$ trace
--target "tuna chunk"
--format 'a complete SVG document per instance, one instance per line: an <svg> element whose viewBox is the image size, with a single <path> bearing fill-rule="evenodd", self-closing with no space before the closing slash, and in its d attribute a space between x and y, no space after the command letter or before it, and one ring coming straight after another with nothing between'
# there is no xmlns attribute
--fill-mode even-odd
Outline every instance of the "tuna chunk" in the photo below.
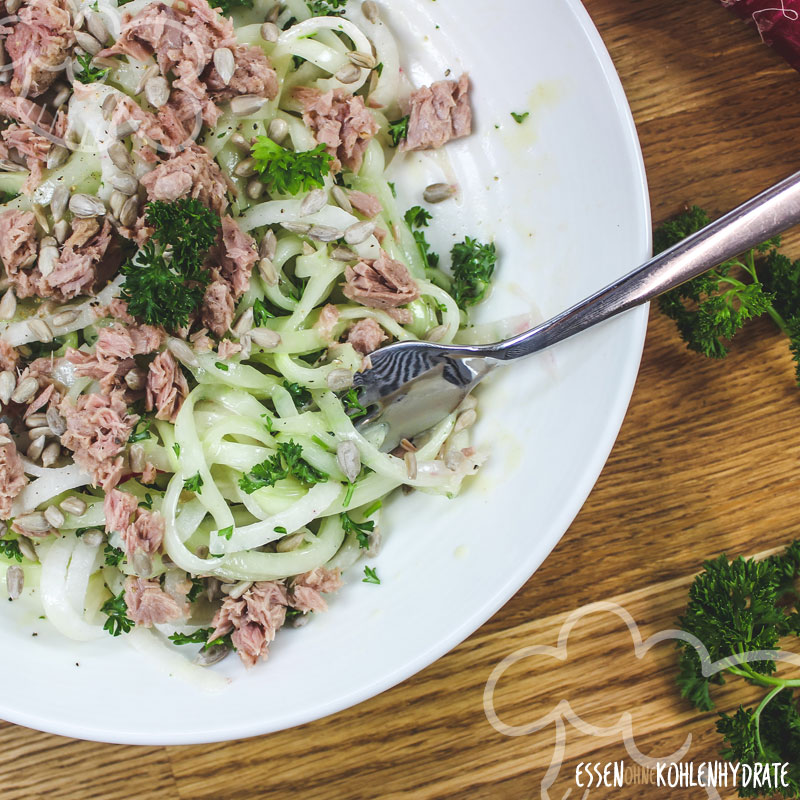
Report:
<svg viewBox="0 0 800 800"><path fill-rule="evenodd" d="M0 257L9 279L19 297L28 297L36 294L36 287L41 276L37 269L28 272L23 271L37 261L38 243L35 232L36 221L32 212L9 209L0 213Z"/></svg>
<svg viewBox="0 0 800 800"><path fill-rule="evenodd" d="M131 525L138 507L138 499L132 494L115 489L112 489L106 493L104 500L105 528L107 533L117 532L121 534Z"/></svg>
<svg viewBox="0 0 800 800"><path fill-rule="evenodd" d="M163 106L155 115L143 109L131 98L123 97L117 104L112 117L112 124L120 131L133 130L135 138L147 146L145 150L151 148L156 151L173 155L192 144L193 121L193 110L181 116L172 106ZM156 161L155 153L150 152L146 160Z"/></svg>
<svg viewBox="0 0 800 800"><path fill-rule="evenodd" d="M44 278L43 284L44 296L54 297L61 301L71 299L79 295L90 294L93 286L97 279L97 268L105 255L112 238L112 225L106 218L101 228L95 219L75 219L73 223L73 232L66 241L52 272Z"/></svg>
<svg viewBox="0 0 800 800"><path fill-rule="evenodd" d="M53 131L53 117L44 107L25 97L16 95L9 86L0 86L0 116L7 117L40 133Z"/></svg>
<svg viewBox="0 0 800 800"><path fill-rule="evenodd" d="M156 357L150 365L147 377L146 390L146 411L156 410L156 419L174 422L185 398L189 392L188 382L175 359L169 351L165 351Z"/></svg>
<svg viewBox="0 0 800 800"><path fill-rule="evenodd" d="M129 576L125 582L125 601L127 608L127 615L135 624L147 627L168 622L186 616L188 608L177 603L175 599L161 589L159 581Z"/></svg>
<svg viewBox="0 0 800 800"><path fill-rule="evenodd" d="M392 259L382 250L378 259L362 261L352 267L347 267L345 271L346 282L342 290L348 298L365 306L386 309L404 305L419 297L419 290L408 270L402 263Z"/></svg>
<svg viewBox="0 0 800 800"><path fill-rule="evenodd" d="M348 193L348 197L353 207L369 218L373 218L382 212L382 206L379 199L374 195L356 190L352 190Z"/></svg>
<svg viewBox="0 0 800 800"><path fill-rule="evenodd" d="M107 395L98 394L80 395L74 405L68 399L61 402L59 410L66 421L67 430L61 437L62 444L74 452L74 461L93 475L93 484L101 486L107 492L116 486L121 478L123 470L123 452L131 432L140 418L136 415L128 414L121 392L115 391Z"/></svg>
<svg viewBox="0 0 800 800"><path fill-rule="evenodd" d="M23 187L23 192L30 194L38 186L41 181L42 174L51 145L51 141L43 135L23 125L13 123L1 133L3 147L15 149L24 158L30 173Z"/></svg>
<svg viewBox="0 0 800 800"><path fill-rule="evenodd" d="M228 283L222 280L215 280L208 287L205 292L201 314L202 324L221 338L230 328L234 315L234 299Z"/></svg>
<svg viewBox="0 0 800 800"><path fill-rule="evenodd" d="M222 218L221 225L221 233L222 241L220 250L219 269L222 277L230 286L235 300L239 299L249 288L252 269L258 259L255 242L251 236L241 230L238 225L231 216L227 215Z"/></svg>
<svg viewBox="0 0 800 800"><path fill-rule="evenodd" d="M15 348L10 345L4 340L0 338L0 371L7 371L14 370L19 359L19 355Z"/></svg>
<svg viewBox="0 0 800 800"><path fill-rule="evenodd" d="M338 591L342 585L340 570L336 569L330 570L324 567L319 567L295 578L291 584L290 605L303 612L318 611L327 611L327 604L321 593L332 593Z"/></svg>
<svg viewBox="0 0 800 800"><path fill-rule="evenodd" d="M236 68L230 81L226 86L212 62L206 72L203 82L215 103L220 103L229 100L238 95L253 95L273 99L277 96L279 89L277 75L260 47L253 46L237 45L232 49Z"/></svg>
<svg viewBox="0 0 800 800"><path fill-rule="evenodd" d="M121 535L126 553L129 557L138 551L152 555L158 551L162 544L164 533L164 520L160 513L139 507L138 500L133 494L113 489L106 493L104 501L105 525L107 533L115 531Z"/></svg>
<svg viewBox="0 0 800 800"><path fill-rule="evenodd" d="M0 423L0 442L10 440L4 444L0 444L0 519L9 519L11 515L11 509L13 501L29 481L24 473L23 465L15 444L11 438L9 428L6 423Z"/></svg>
<svg viewBox="0 0 800 800"><path fill-rule="evenodd" d="M19 21L14 25L5 42L5 47L14 69L11 88L15 94L36 97L46 91L65 67L74 38L70 16L65 0L28 0L19 11Z"/></svg>
<svg viewBox="0 0 800 800"><path fill-rule="evenodd" d="M284 624L286 611L289 601L286 587L281 583L270 581L256 583L238 599L227 597L213 619L212 624L214 631L209 637L209 641L232 633L231 639L245 665L249 668L255 665L259 658L265 660L268 655L268 646L274 639L276 632Z"/></svg>
<svg viewBox="0 0 800 800"><path fill-rule="evenodd" d="M463 74L458 81L440 81L411 93L410 99L411 107L407 138L400 146L405 150L421 150L441 147L450 140L471 134L472 115L469 99L469 80L467 75Z"/></svg>
<svg viewBox="0 0 800 800"><path fill-rule="evenodd" d="M174 201L182 197L191 197L196 198L219 215L223 214L228 205L226 184L222 172L206 148L193 144L178 155L161 164L141 178L141 183L147 191L148 200Z"/></svg>
<svg viewBox="0 0 800 800"><path fill-rule="evenodd" d="M334 158L332 166L333 171L340 170L343 164L354 172L359 172L364 152L369 142L379 130L377 123L361 97L350 94L341 89L336 89L323 93L316 89L303 87L295 90L294 95L304 108L303 122L314 131L317 142L326 145L327 152Z"/></svg>
<svg viewBox="0 0 800 800"><path fill-rule="evenodd" d="M388 338L379 324L373 318L365 318L357 322L349 331L347 337L347 342L351 344L355 350L363 355L366 355L378 349L383 341Z"/></svg>

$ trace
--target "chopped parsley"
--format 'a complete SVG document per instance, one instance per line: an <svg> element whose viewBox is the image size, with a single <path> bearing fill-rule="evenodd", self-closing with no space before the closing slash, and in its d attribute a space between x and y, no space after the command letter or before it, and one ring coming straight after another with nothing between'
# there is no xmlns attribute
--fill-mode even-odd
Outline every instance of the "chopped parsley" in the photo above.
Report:
<svg viewBox="0 0 800 800"><path fill-rule="evenodd" d="M415 206L408 210L404 216L404 219L416 242L426 270L437 269L439 262L439 255L430 251L430 246L423 231L414 229L428 226L428 221L433 218L430 213L418 206Z"/></svg>
<svg viewBox="0 0 800 800"><path fill-rule="evenodd" d="M342 16L345 12L344 6L348 0L307 0L306 5L313 16Z"/></svg>
<svg viewBox="0 0 800 800"><path fill-rule="evenodd" d="M262 182L268 185L273 193L295 195L302 191L309 191L323 186L324 178L330 171L331 156L327 153L325 145L321 144L311 150L297 152L286 149L266 136L259 136L252 150L252 156Z"/></svg>
<svg viewBox="0 0 800 800"><path fill-rule="evenodd" d="M374 531L375 525L374 521L367 521L360 523L355 521L345 512L340 514L340 520L343 528L346 534L351 533L355 534L360 547L364 549L369 548L369 539L368 534Z"/></svg>
<svg viewBox="0 0 800 800"><path fill-rule="evenodd" d="M407 210L404 216L404 219L410 229L424 227L428 227L428 223L432 218L432 214L425 209L419 206L414 206Z"/></svg>
<svg viewBox="0 0 800 800"><path fill-rule="evenodd" d="M128 618L127 613L128 609L124 597L124 591L108 600L101 608L101 612L109 617L102 628L115 637L128 632L134 627L133 621Z"/></svg>
<svg viewBox="0 0 800 800"><path fill-rule="evenodd" d="M147 509L152 509L153 503L153 496L149 493L145 493L145 499L139 502L137 506Z"/></svg>
<svg viewBox="0 0 800 800"><path fill-rule="evenodd" d="M382 583L378 577L375 569L365 565L364 570L365 577L361 581L365 583L378 584Z"/></svg>
<svg viewBox="0 0 800 800"><path fill-rule="evenodd" d="M106 544L104 550L105 565L109 566L118 567L125 557L125 553L122 549L114 547L110 544Z"/></svg>
<svg viewBox="0 0 800 800"><path fill-rule="evenodd" d="M198 472L193 476L185 480L184 481L184 489L200 495L204 481L200 473Z"/></svg>
<svg viewBox="0 0 800 800"><path fill-rule="evenodd" d="M192 586L187 595L187 601L191 603L195 602L199 596L205 589L205 584L201 578L191 577Z"/></svg>
<svg viewBox="0 0 800 800"><path fill-rule="evenodd" d="M101 81L105 78L109 71L109 68L99 68L92 66L93 57L89 52L76 56L78 67L74 72L74 78L84 84L88 84Z"/></svg>
<svg viewBox="0 0 800 800"><path fill-rule="evenodd" d="M209 5L214 9L218 9L222 15L229 16L234 8L253 8L253 0L209 0Z"/></svg>
<svg viewBox="0 0 800 800"><path fill-rule="evenodd" d="M311 403L312 397L309 391L295 382L284 381L283 386L290 394L295 405L298 408L305 406Z"/></svg>
<svg viewBox="0 0 800 800"><path fill-rule="evenodd" d="M253 305L253 311L255 327L263 327L268 319L274 318L276 316L268 310L261 299L257 298Z"/></svg>
<svg viewBox="0 0 800 800"><path fill-rule="evenodd" d="M222 362L215 362L215 367L220 370L228 372L227 371L229 370L229 366L226 364Z"/></svg>
<svg viewBox="0 0 800 800"><path fill-rule="evenodd" d="M477 304L484 298L494 271L497 259L495 244L483 244L468 237L463 242L456 244L451 251L452 269L452 296L463 310L468 306Z"/></svg>
<svg viewBox="0 0 800 800"><path fill-rule="evenodd" d="M176 442L177 443L174 443L172 448L176 456L176 457L180 458L181 449L180 444Z"/></svg>
<svg viewBox="0 0 800 800"><path fill-rule="evenodd" d="M341 399L343 404L351 419L357 419L364 416L368 413L367 409L359 402L357 388L351 388Z"/></svg>
<svg viewBox="0 0 800 800"><path fill-rule="evenodd" d="M153 237L140 248L131 260L122 266L121 271L126 277L120 296L128 303L128 312L148 324L161 325L169 329L176 329L186 325L191 314L201 305L205 289L211 278L204 264L209 249L214 245L220 222L217 215L194 198L183 198L174 202L154 201L146 205L146 223L154 229Z"/></svg>
<svg viewBox="0 0 800 800"><path fill-rule="evenodd" d="M229 541L233 534L234 526L232 525L225 528L218 530L217 535L222 537Z"/></svg>
<svg viewBox="0 0 800 800"><path fill-rule="evenodd" d="M530 114L530 112L526 111L521 113L514 112L510 112L512 117L518 124L522 124L527 118Z"/></svg>
<svg viewBox="0 0 800 800"><path fill-rule="evenodd" d="M274 486L280 480L293 477L307 486L328 481L328 475L311 466L302 457L302 446L291 440L287 442L282 442L277 445L277 452L261 463L254 466L249 472L242 475L239 485L247 494L251 494L261 488Z"/></svg>
<svg viewBox="0 0 800 800"><path fill-rule="evenodd" d="M392 182L387 182L393 198L397 198L396 185Z"/></svg>
<svg viewBox="0 0 800 800"><path fill-rule="evenodd" d="M147 420L140 420L133 429L128 439L128 444L136 443L151 438L150 427L151 429L151 421Z"/></svg>
<svg viewBox="0 0 800 800"><path fill-rule="evenodd" d="M0 539L0 555L2 555L9 560L15 560L21 563L23 559L23 557L17 540Z"/></svg>
<svg viewBox="0 0 800 800"><path fill-rule="evenodd" d="M210 635L214 632L215 628L209 627L199 629L189 634L174 633L167 638L176 645L199 644L203 644L202 650L204 651L216 646L224 646L234 650L232 643L230 633L209 642Z"/></svg>
<svg viewBox="0 0 800 800"><path fill-rule="evenodd" d="M410 116L406 116L393 122L390 122L388 132L394 147L398 146L401 140L407 138Z"/></svg>

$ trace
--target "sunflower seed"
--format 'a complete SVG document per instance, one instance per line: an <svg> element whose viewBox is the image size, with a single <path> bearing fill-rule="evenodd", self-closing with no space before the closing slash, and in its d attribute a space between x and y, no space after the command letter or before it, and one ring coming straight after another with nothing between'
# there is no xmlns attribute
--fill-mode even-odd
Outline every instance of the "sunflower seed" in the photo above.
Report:
<svg viewBox="0 0 800 800"><path fill-rule="evenodd" d="M70 228L69 223L64 219L60 219L54 226L53 232L57 242L60 244L64 244L70 233Z"/></svg>
<svg viewBox="0 0 800 800"><path fill-rule="evenodd" d="M274 22L269 22L269 21L262 24L260 31L261 37L264 41L272 43L277 42L280 34L280 30Z"/></svg>
<svg viewBox="0 0 800 800"><path fill-rule="evenodd" d="M248 334L253 342L257 345L264 348L271 349L277 347L281 342L281 338L278 333L267 328L253 328Z"/></svg>
<svg viewBox="0 0 800 800"><path fill-rule="evenodd" d="M51 505L46 508L43 514L45 518L53 528L59 529L65 524L65 517L61 510L56 505Z"/></svg>
<svg viewBox="0 0 800 800"><path fill-rule="evenodd" d="M318 241L327 242L335 241L343 237L343 232L339 229L324 225L313 225L308 232L309 237Z"/></svg>
<svg viewBox="0 0 800 800"><path fill-rule="evenodd" d="M76 517L82 516L87 511L87 504L80 498L72 496L61 502L60 507L64 512Z"/></svg>
<svg viewBox="0 0 800 800"><path fill-rule="evenodd" d="M93 56L98 55L103 48L103 45L92 35L83 31L75 31L74 35L78 46L88 53Z"/></svg>
<svg viewBox="0 0 800 800"><path fill-rule="evenodd" d="M477 418L477 414L474 409L470 409L465 411L459 415L453 428L453 434L457 433L470 427L474 424Z"/></svg>
<svg viewBox="0 0 800 800"><path fill-rule="evenodd" d="M15 565L8 568L6 575L6 586L8 594L11 600L15 600L19 598L22 592L24 585L24 570L20 567Z"/></svg>
<svg viewBox="0 0 800 800"><path fill-rule="evenodd" d="M27 448L26 455L33 461L37 461L42 454L46 443L45 435L38 438L33 440L29 447Z"/></svg>
<svg viewBox="0 0 800 800"><path fill-rule="evenodd" d="M254 324L254 314L253 309L251 306L242 314L233 327L233 331L239 336L251 330Z"/></svg>
<svg viewBox="0 0 800 800"><path fill-rule="evenodd" d="M99 547L105 541L105 537L102 531L98 530L90 530L85 533L82 538L85 545L89 547Z"/></svg>
<svg viewBox="0 0 800 800"><path fill-rule="evenodd" d="M44 320L34 319L36 318L27 320L27 326L37 341L44 342L53 342L53 332ZM52 272L52 264L48 272L42 271L43 276Z"/></svg>
<svg viewBox="0 0 800 800"><path fill-rule="evenodd" d="M371 53L365 53L357 51L351 51L347 54L351 63L357 67L373 70L377 65L377 61Z"/></svg>
<svg viewBox="0 0 800 800"><path fill-rule="evenodd" d="M159 75L151 78L145 83L144 91L147 102L156 108L160 108L167 104L170 96L170 87L167 81L164 77Z"/></svg>
<svg viewBox="0 0 800 800"><path fill-rule="evenodd" d="M49 233L50 229L49 223L45 214L41 206L35 203L30 207L39 225L46 234Z"/></svg>
<svg viewBox="0 0 800 800"><path fill-rule="evenodd" d="M131 566L138 577L147 578L151 575L153 568L152 560L149 555L139 550L137 550L133 555L131 559Z"/></svg>
<svg viewBox="0 0 800 800"><path fill-rule="evenodd" d="M72 89L68 86L64 86L58 90L53 100L53 104L56 109L58 109L68 101L72 93Z"/></svg>
<svg viewBox="0 0 800 800"><path fill-rule="evenodd" d="M359 80L361 76L361 69L353 64L349 63L342 67L334 74L334 78L344 84L352 84Z"/></svg>
<svg viewBox="0 0 800 800"><path fill-rule="evenodd" d="M253 584L253 582L244 580L234 584L226 584L221 587L222 593L234 599L237 599L243 595Z"/></svg>
<svg viewBox="0 0 800 800"><path fill-rule="evenodd" d="M53 326L57 328L69 325L79 318L81 312L74 309L68 309L70 310L65 310L53 316L51 321Z"/></svg>
<svg viewBox="0 0 800 800"><path fill-rule="evenodd" d="M307 234L311 230L311 225L307 223L289 222L281 222L281 227L290 232L301 235Z"/></svg>
<svg viewBox="0 0 800 800"><path fill-rule="evenodd" d="M289 127L287 122L280 118L275 118L270 123L268 129L268 137L280 145L289 133Z"/></svg>
<svg viewBox="0 0 800 800"><path fill-rule="evenodd" d="M144 449L142 445L138 443L131 445L129 452L129 462L131 470L135 472L143 472L146 466L146 457Z"/></svg>
<svg viewBox="0 0 800 800"><path fill-rule="evenodd" d="M275 548L278 553L290 552L298 548L305 540L305 532L298 532L296 533L282 538L276 543Z"/></svg>
<svg viewBox="0 0 800 800"><path fill-rule="evenodd" d="M39 384L37 379L33 377L27 377L18 384L10 399L15 403L24 404L28 403L32 399L39 389Z"/></svg>
<svg viewBox="0 0 800 800"><path fill-rule="evenodd" d="M275 286L278 282L278 276L273 264L269 258L263 257L258 264L259 274L266 284L270 286Z"/></svg>
<svg viewBox="0 0 800 800"><path fill-rule="evenodd" d="M249 199L254 200L258 200L263 194L265 190L265 186L259 178L254 178L247 182L246 193Z"/></svg>
<svg viewBox="0 0 800 800"><path fill-rule="evenodd" d="M215 645L214 646L201 650L195 658L193 663L198 666L204 667L211 666L221 661L228 656L231 651L226 645Z"/></svg>
<svg viewBox="0 0 800 800"><path fill-rule="evenodd" d="M308 256L313 255L317 252L315 248L308 242L303 242L303 255Z"/></svg>
<svg viewBox="0 0 800 800"><path fill-rule="evenodd" d="M415 480L417 477L417 462L415 454L412 452L405 452L404 458L407 474L410 480Z"/></svg>
<svg viewBox="0 0 800 800"><path fill-rule="evenodd" d="M282 2L276 2L271 9L266 18L267 21L271 22L276 23L279 16L283 8Z"/></svg>
<svg viewBox="0 0 800 800"><path fill-rule="evenodd" d="M20 8L22 4L23 0L7 0L5 7L8 14L16 14Z"/></svg>
<svg viewBox="0 0 800 800"><path fill-rule="evenodd" d="M104 100L101 107L103 114L105 120L110 120L118 102L118 98L116 94L112 93L109 93Z"/></svg>
<svg viewBox="0 0 800 800"><path fill-rule="evenodd" d="M160 73L159 67L157 65L153 64L146 69L142 75L137 85L134 90L134 94L138 96L143 92L148 81L153 78L157 77Z"/></svg>
<svg viewBox="0 0 800 800"><path fill-rule="evenodd" d="M335 368L328 375L326 381L328 388L335 392L347 390L352 387L353 381L353 374L350 370L342 368Z"/></svg>
<svg viewBox="0 0 800 800"><path fill-rule="evenodd" d="M45 412L39 412L29 415L25 420L25 424L27 428L35 428L47 425L47 418Z"/></svg>
<svg viewBox="0 0 800 800"><path fill-rule="evenodd" d="M60 145L52 145L47 155L46 164L47 169L54 169L63 165L67 160L70 154L69 149Z"/></svg>
<svg viewBox="0 0 800 800"><path fill-rule="evenodd" d="M59 251L57 246L43 246L40 250L37 264L42 276L47 277L53 272L55 265L59 257ZM41 339L41 341L49 341L52 339Z"/></svg>
<svg viewBox="0 0 800 800"><path fill-rule="evenodd" d="M338 444L337 449L337 463L347 479L351 483L355 482L361 470L361 459L358 447L351 441L343 441Z"/></svg>
<svg viewBox="0 0 800 800"><path fill-rule="evenodd" d="M17 542L21 553L25 558L34 563L38 561L38 556L31 540L23 536L18 536Z"/></svg>
<svg viewBox="0 0 800 800"><path fill-rule="evenodd" d="M260 110L266 102L265 98L254 95L240 95L232 99L230 105L231 111L235 116L244 117L254 114Z"/></svg>
<svg viewBox="0 0 800 800"><path fill-rule="evenodd" d="M101 43L103 44L109 39L109 32L100 14L94 13L87 9L86 26L90 34Z"/></svg>
<svg viewBox="0 0 800 800"><path fill-rule="evenodd" d="M167 347L176 358L183 363L193 367L199 367L200 363L191 347L185 341L173 337L169 339Z"/></svg>
<svg viewBox="0 0 800 800"><path fill-rule="evenodd" d="M132 195L124 204L119 215L120 224L124 227L129 228L135 224L138 217L139 205L139 200L136 195Z"/></svg>
<svg viewBox="0 0 800 800"><path fill-rule="evenodd" d="M46 423L55 436L61 436L66 432L67 426L64 417L57 411L55 407L51 405L46 414Z"/></svg>
<svg viewBox="0 0 800 800"><path fill-rule="evenodd" d="M147 374L142 368L134 368L127 372L124 379L127 386L133 391L139 391L145 388L147 380Z"/></svg>
<svg viewBox="0 0 800 800"><path fill-rule="evenodd" d="M14 372L9 370L0 373L0 403L4 404L8 403L16 386L16 378Z"/></svg>
<svg viewBox="0 0 800 800"><path fill-rule="evenodd" d="M455 185L444 183L435 183L426 187L423 193L424 200L429 203L438 203L446 200L452 197L456 194L457 188Z"/></svg>
<svg viewBox="0 0 800 800"><path fill-rule="evenodd" d="M348 213L352 213L353 210L352 205L345 191L339 186L334 186L332 192L333 198L337 205Z"/></svg>
<svg viewBox="0 0 800 800"><path fill-rule="evenodd" d="M259 254L261 257L265 257L271 260L275 258L277 246L277 239L274 232L269 228L264 236L259 247Z"/></svg>
<svg viewBox="0 0 800 800"><path fill-rule="evenodd" d="M16 296L13 288L8 288L0 301L0 320L10 320L15 316L17 305Z"/></svg>
<svg viewBox="0 0 800 800"><path fill-rule="evenodd" d="M50 442L44 449L41 456L42 464L46 468L51 466L59 459L61 452L61 448L59 442Z"/></svg>
<svg viewBox="0 0 800 800"><path fill-rule="evenodd" d="M49 427L50 426L38 426L33 428L28 431L31 440L36 440L42 437L49 437L53 436L53 433Z"/></svg>
<svg viewBox="0 0 800 800"><path fill-rule="evenodd" d="M435 327L429 331L425 338L429 342L439 342L447 333L450 327L446 325L440 325Z"/></svg>
<svg viewBox="0 0 800 800"><path fill-rule="evenodd" d="M116 190L124 195L129 196L134 195L138 189L139 183L135 176L127 172L120 172L111 177L110 181L112 185Z"/></svg>
<svg viewBox="0 0 800 800"><path fill-rule="evenodd" d="M377 224L371 220L365 220L360 222L355 223L347 228L344 232L344 239L347 244L356 245L364 242L372 235Z"/></svg>
<svg viewBox="0 0 800 800"><path fill-rule="evenodd" d="M315 189L308 193L301 203L299 212L301 216L305 216L319 212L327 203L327 192L323 189Z"/></svg>
<svg viewBox="0 0 800 800"><path fill-rule="evenodd" d="M127 149L123 143L117 141L108 147L108 154L113 164L119 169L124 172L131 172L134 167L133 161Z"/></svg>
<svg viewBox="0 0 800 800"><path fill-rule="evenodd" d="M229 85L236 69L235 59L231 50L226 47L222 47L215 50L213 56L213 62L221 80L224 85Z"/></svg>
<svg viewBox="0 0 800 800"><path fill-rule="evenodd" d="M239 177L253 177L256 173L255 160L252 158L246 158L239 162L233 170L234 174Z"/></svg>
<svg viewBox="0 0 800 800"><path fill-rule="evenodd" d="M88 218L105 215L106 211L105 204L99 198L86 194L79 193L72 196L69 202L69 209L77 218Z"/></svg>
<svg viewBox="0 0 800 800"><path fill-rule="evenodd" d="M56 223L62 220L67 209L70 197L69 189L64 184L59 184L54 190L50 202L50 208L53 219Z"/></svg>
<svg viewBox="0 0 800 800"><path fill-rule="evenodd" d="M346 247L339 246L339 247L334 248L330 255L333 260L348 262L358 259L358 255L353 251Z"/></svg>
<svg viewBox="0 0 800 800"><path fill-rule="evenodd" d="M128 196L118 191L111 192L109 199L109 206L113 214L118 217L121 213L124 206L128 199Z"/></svg>
<svg viewBox="0 0 800 800"><path fill-rule="evenodd" d="M15 521L16 527L21 529L34 535L42 535L50 530L50 525L42 512L33 512L16 517Z"/></svg>
<svg viewBox="0 0 800 800"><path fill-rule="evenodd" d="M361 9L365 17L369 22L374 23L378 21L379 17L379 10L377 4L372 0L364 0L361 6Z"/></svg>

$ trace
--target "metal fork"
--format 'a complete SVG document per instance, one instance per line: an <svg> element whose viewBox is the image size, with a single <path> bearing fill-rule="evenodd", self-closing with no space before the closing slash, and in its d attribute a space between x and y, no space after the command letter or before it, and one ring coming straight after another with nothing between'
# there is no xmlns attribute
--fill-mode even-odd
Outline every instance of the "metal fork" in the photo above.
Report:
<svg viewBox="0 0 800 800"><path fill-rule="evenodd" d="M498 366L533 354L666 292L800 222L800 176L798 172L751 199L699 231L561 313L526 332L495 344L471 346L445 345L421 341L408 341L391 344L372 353L365 369L353 376L360 403L369 413L356 423L360 430L380 423L386 429L381 448L384 452L392 450L404 439L410 439L434 425L453 411L477 384Z"/></svg>

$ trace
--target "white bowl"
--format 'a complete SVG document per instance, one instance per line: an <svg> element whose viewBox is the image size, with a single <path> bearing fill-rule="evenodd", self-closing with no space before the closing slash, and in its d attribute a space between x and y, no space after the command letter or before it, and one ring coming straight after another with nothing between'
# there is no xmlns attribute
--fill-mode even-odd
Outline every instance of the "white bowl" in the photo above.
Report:
<svg viewBox="0 0 800 800"><path fill-rule="evenodd" d="M528 580L571 523L601 471L624 416L637 372L646 325L647 308L640 308L494 377L481 392L481 421L475 437L492 451L484 472L454 501L418 493L394 498L384 519L385 549L373 563L382 581L380 586L361 583L361 565L351 570L346 587L305 629L281 631L266 663L248 672L232 657L213 669L233 679L222 691L209 693L116 638L83 644L66 641L20 604L3 603L0 632L3 672L16 688L0 697L0 717L22 725L74 737L122 743L175 744L215 741L261 734L313 720L369 698L424 668L474 631ZM484 0L432 3L427 0L382 3L405 49L410 75L419 84L467 69L473 81L477 134L446 149L463 191L463 201L436 207L434 242L449 250L452 233L495 237L502 256L497 287L482 314L485 319L532 311L541 317L553 315L646 259L650 248L648 195L637 138L623 91L600 38L578 0L500 0L488 8ZM397 180L410 206L429 179L441 179L446 163L422 157ZM526 110L531 116L519 126L509 114Z"/></svg>

